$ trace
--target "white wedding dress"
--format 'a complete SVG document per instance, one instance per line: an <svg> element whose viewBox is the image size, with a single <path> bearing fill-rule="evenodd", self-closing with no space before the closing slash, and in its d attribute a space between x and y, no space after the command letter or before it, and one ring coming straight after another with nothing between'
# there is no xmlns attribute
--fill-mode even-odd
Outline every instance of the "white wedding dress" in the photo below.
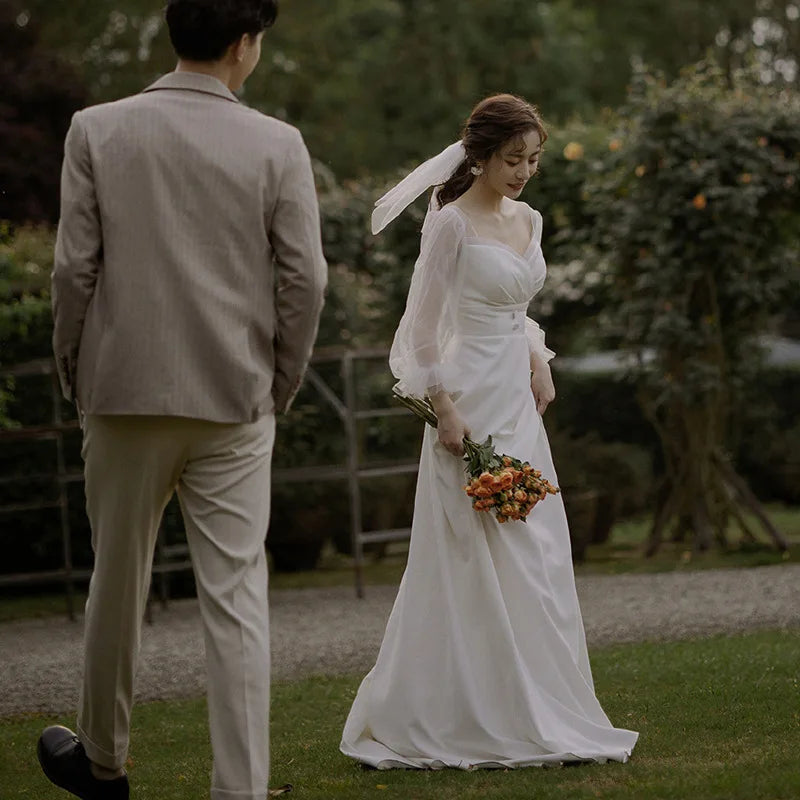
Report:
<svg viewBox="0 0 800 800"><path fill-rule="evenodd" d="M464 464L439 445L435 429L425 426L408 561L375 666L361 684L344 728L341 752L376 768L523 767L570 761L627 761L639 734L612 726L595 696L572 567L568 527L560 494L538 503L525 522L498 523L493 514L475 512L465 492ZM557 483L542 419L537 412L529 381L529 350L536 347L546 359L552 356L536 323L526 317L526 308L545 280L545 264L540 248L541 216L531 209L532 238L522 256L501 242L475 236L463 211L451 205L429 213L405 314L396 335L390 363L403 391L417 395L443 388L453 394L457 408L477 442L491 435L497 450L527 461Z"/></svg>

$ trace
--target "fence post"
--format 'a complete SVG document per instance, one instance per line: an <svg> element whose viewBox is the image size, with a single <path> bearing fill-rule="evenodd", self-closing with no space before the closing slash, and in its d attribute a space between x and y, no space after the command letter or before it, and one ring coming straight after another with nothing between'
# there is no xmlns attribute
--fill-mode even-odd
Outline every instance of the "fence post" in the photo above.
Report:
<svg viewBox="0 0 800 800"><path fill-rule="evenodd" d="M62 534L62 541L65 591L68 617L71 622L75 620L74 596L75 592L71 546L71 532L69 520L69 509L67 479L64 451L64 439L61 427L63 423L61 408L60 385L57 370L53 369L51 373L51 391L53 411L53 424L56 429L57 480L58 484L60 523Z"/></svg>
<svg viewBox="0 0 800 800"><path fill-rule="evenodd" d="M350 511L350 522L357 597L364 598L363 569L362 513L359 470L358 435L356 417L356 402L354 378L353 352L349 350L342 355L342 371L345 401L345 432L347 440L347 458Z"/></svg>

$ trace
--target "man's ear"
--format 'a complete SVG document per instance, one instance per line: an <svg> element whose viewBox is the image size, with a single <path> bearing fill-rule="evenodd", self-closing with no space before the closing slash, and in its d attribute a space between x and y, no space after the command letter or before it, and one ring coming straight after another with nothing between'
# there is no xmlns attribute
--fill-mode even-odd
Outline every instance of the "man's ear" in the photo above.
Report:
<svg viewBox="0 0 800 800"><path fill-rule="evenodd" d="M231 44L229 49L229 53L231 57L235 62L240 63L244 60L249 46L251 38L249 34L244 33L240 39Z"/></svg>

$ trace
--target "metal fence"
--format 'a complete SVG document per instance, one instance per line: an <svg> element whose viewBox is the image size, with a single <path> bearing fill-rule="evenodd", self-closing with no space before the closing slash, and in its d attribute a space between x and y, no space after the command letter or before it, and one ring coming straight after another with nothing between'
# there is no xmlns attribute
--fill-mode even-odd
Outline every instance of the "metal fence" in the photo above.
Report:
<svg viewBox="0 0 800 800"><path fill-rule="evenodd" d="M53 508L59 509L62 550L62 565L60 569L37 572L0 575L0 587L18 585L63 582L68 616L73 620L75 612L74 605L75 581L89 578L90 572L73 569L71 532L69 521L68 487L70 483L84 481L82 472L67 471L65 464L64 445L64 435L79 428L77 420L64 420L62 415L61 392L54 361L50 359L42 359L3 370L3 377L16 379L37 376L49 376L51 400L51 419L45 424L0 431L0 443L46 441L53 442L55 446L53 470L47 473L33 474L17 474L0 478L0 485L12 485L44 479L55 479L57 490L55 499L42 499L29 503L13 503L0 505L0 520L10 514Z"/></svg>
<svg viewBox="0 0 800 800"><path fill-rule="evenodd" d="M386 348L362 349L331 348L316 353L306 376L307 382L324 402L332 408L341 422L346 448L346 463L312 467L278 468L273 469L273 485L307 481L346 480L348 491L355 588L358 597L364 598L364 545L405 540L410 536L410 528L363 531L362 498L362 481L369 478L417 473L418 462L398 461L379 465L362 465L359 450L358 425L364 420L408 414L403 407L358 409L355 364L361 360L387 359ZM49 508L58 508L61 538L62 564L58 569L34 572L0 575L0 587L63 583L68 617L75 619L75 584L89 579L91 570L73 568L72 545L69 517L68 485L83 482L83 472L66 469L63 438L79 428L77 420L63 418L60 388L54 362L50 359L42 359L2 370L4 376L16 379L37 376L48 376L51 398L51 419L45 424L0 431L0 443L19 441L52 441L55 446L52 471L39 474L22 473L0 478L0 485L12 485L36 480L53 479L57 490L55 499L42 498L36 502L0 504L0 520L10 514ZM167 545L162 529L159 533L153 568L155 589L164 605L169 598L169 574L191 568L187 545L181 544ZM318 366L339 364L342 396L321 376Z"/></svg>

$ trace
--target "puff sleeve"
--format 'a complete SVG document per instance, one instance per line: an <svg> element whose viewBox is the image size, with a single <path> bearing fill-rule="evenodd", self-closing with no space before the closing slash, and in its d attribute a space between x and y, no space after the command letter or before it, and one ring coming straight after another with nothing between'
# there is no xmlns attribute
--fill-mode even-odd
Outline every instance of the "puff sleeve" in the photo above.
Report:
<svg viewBox="0 0 800 800"><path fill-rule="evenodd" d="M464 231L464 222L454 210L446 206L440 210L430 210L423 226L420 253L414 268L405 310L395 334L389 357L390 370L398 380L396 389L407 396L422 397L442 391L453 393L459 392L459 372L449 358L458 336L456 309L460 282L458 271L458 258Z"/></svg>
<svg viewBox="0 0 800 800"><path fill-rule="evenodd" d="M556 355L555 352L548 348L545 343L545 334L536 321L526 316L526 327L525 331L528 342L530 357L536 356L547 363ZM529 206L529 210L531 215L532 231L532 236L537 245L540 246L543 226L542 214Z"/></svg>
<svg viewBox="0 0 800 800"><path fill-rule="evenodd" d="M548 348L545 343L545 334L536 321L527 316L525 323L530 356L536 355L543 361L548 362L556 355L555 352Z"/></svg>

